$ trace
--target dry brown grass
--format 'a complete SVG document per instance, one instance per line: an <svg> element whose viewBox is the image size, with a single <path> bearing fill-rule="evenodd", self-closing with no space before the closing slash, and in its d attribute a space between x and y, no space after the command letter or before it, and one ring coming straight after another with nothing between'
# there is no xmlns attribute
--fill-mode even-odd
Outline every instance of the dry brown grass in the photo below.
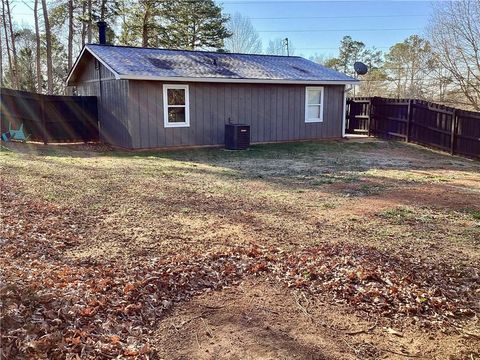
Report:
<svg viewBox="0 0 480 360"><path fill-rule="evenodd" d="M78 209L88 214L99 212L104 215L88 241L69 251L69 255L77 257L107 257L158 256L181 251L202 251L254 242L278 247L305 246L334 241L362 242L401 252L407 245L413 255L432 257L444 256L473 263L479 260L479 223L475 215L480 209L480 166L477 162L448 156L410 146L382 142L362 143L334 143L256 146L251 151L236 153L219 149L158 153L130 153L86 151L82 148L61 150L49 148L38 153L2 152L2 179L14 184L18 191L59 206ZM439 249L433 254L424 254L432 246Z"/></svg>

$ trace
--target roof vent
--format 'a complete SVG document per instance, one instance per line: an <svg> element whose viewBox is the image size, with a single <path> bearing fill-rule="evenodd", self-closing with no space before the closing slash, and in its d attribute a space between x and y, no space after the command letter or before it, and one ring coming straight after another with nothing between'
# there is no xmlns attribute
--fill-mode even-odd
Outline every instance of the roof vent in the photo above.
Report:
<svg viewBox="0 0 480 360"><path fill-rule="evenodd" d="M291 66L291 67L298 71L299 71L306 74L311 73L308 70L298 67L294 65Z"/></svg>

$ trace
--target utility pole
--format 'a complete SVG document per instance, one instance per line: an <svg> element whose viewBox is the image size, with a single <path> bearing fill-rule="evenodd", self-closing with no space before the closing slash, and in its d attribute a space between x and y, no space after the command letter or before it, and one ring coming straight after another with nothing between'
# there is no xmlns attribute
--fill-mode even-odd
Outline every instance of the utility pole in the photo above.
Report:
<svg viewBox="0 0 480 360"><path fill-rule="evenodd" d="M289 56L289 42L288 37L286 38L282 41L284 47L286 48L287 56Z"/></svg>

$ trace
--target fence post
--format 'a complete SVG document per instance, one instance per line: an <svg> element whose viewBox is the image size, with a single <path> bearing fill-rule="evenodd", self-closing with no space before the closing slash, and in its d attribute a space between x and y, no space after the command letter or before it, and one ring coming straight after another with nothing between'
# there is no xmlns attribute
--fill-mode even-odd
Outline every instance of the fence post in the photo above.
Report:
<svg viewBox="0 0 480 360"><path fill-rule="evenodd" d="M372 108L373 104L372 99L373 98L368 99L368 137L370 137L372 133Z"/></svg>
<svg viewBox="0 0 480 360"><path fill-rule="evenodd" d="M452 113L451 132L450 151L451 155L454 155L455 153L456 135L457 137L456 131L457 133L457 125L458 119L456 113L456 109L453 109Z"/></svg>
<svg viewBox="0 0 480 360"><path fill-rule="evenodd" d="M407 143L410 142L411 123L412 121L413 113L412 106L413 100L409 98L408 103L407 117L406 136L406 141Z"/></svg>
<svg viewBox="0 0 480 360"><path fill-rule="evenodd" d="M347 99L345 105L345 112L346 110L345 119L345 134L349 133L350 131L350 126L351 122L350 118L351 114L351 105L352 101L351 99Z"/></svg>
<svg viewBox="0 0 480 360"><path fill-rule="evenodd" d="M86 118L87 114L86 107L86 102L84 97L82 95L81 100L81 104L82 130L82 134L83 142L86 143L87 143L87 137L88 132L86 132L90 129L87 130L87 122Z"/></svg>
<svg viewBox="0 0 480 360"><path fill-rule="evenodd" d="M48 142L47 130L46 127L46 122L45 109L46 111L45 102L45 98L41 93L40 96L41 116L42 129L43 141L46 146Z"/></svg>

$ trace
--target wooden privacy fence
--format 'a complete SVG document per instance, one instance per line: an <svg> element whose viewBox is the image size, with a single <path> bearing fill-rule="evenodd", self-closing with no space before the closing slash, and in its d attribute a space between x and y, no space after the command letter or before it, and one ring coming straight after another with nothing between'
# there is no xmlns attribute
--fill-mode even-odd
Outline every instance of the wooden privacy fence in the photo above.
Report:
<svg viewBox="0 0 480 360"><path fill-rule="evenodd" d="M23 130L29 140L47 142L57 142L98 141L99 137L98 126L97 99L93 96L58 96L37 94L29 92L0 88L1 106L0 110L2 134L7 133L10 129L17 130L23 125Z"/></svg>
<svg viewBox="0 0 480 360"><path fill-rule="evenodd" d="M397 139L437 148L455 154L480 158L480 113L462 110L420 100L410 99L393 99L377 97L370 98L352 98L347 101L347 133L362 133L388 139Z"/></svg>

